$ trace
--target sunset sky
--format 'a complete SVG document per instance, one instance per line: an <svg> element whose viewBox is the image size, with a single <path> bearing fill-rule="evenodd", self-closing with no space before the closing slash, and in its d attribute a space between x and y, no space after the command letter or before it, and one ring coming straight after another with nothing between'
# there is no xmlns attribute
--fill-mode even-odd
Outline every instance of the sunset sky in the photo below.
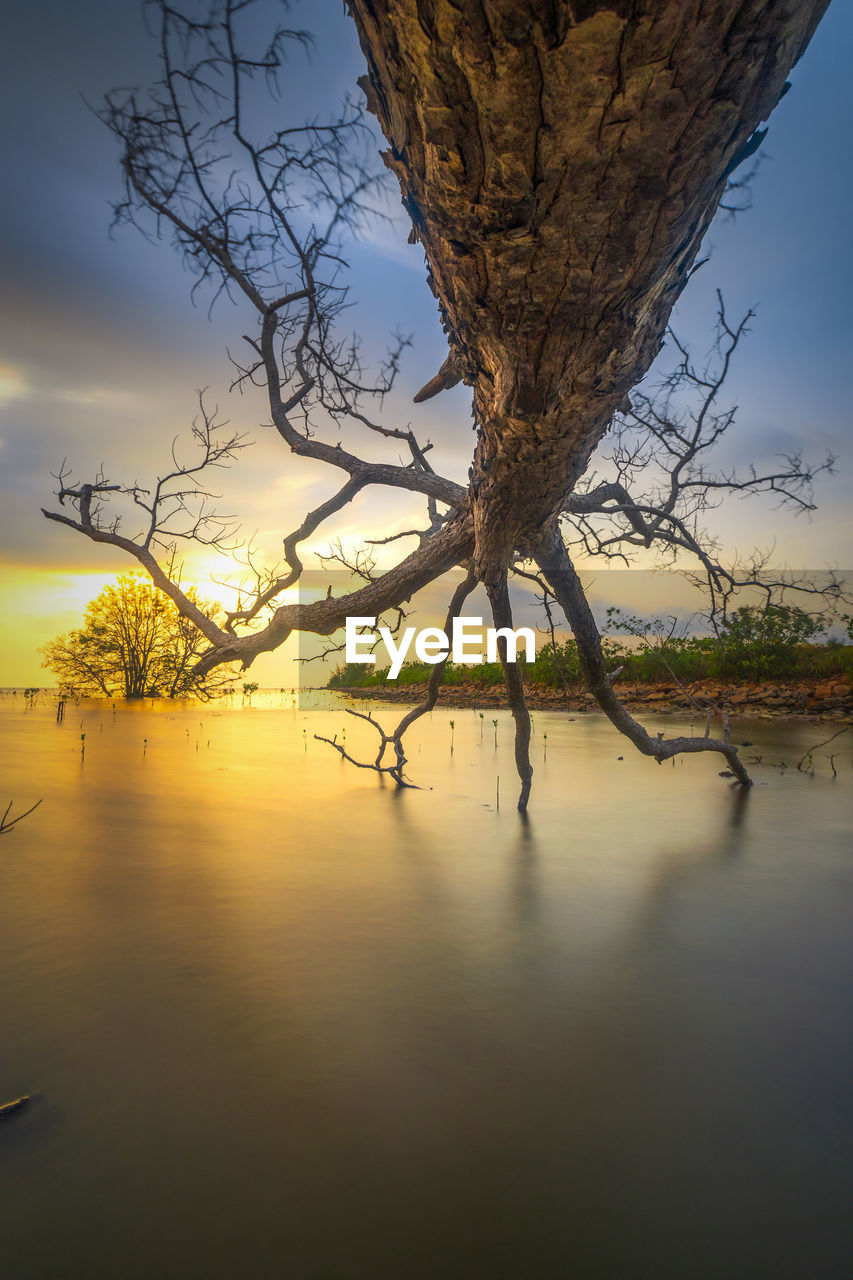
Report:
<svg viewBox="0 0 853 1280"><path fill-rule="evenodd" d="M110 202L120 194L115 145L90 108L111 86L148 83L157 73L155 49L146 38L138 0L29 1L6 13L2 53L3 133L3 290L0 352L0 685L49 683L35 648L78 622L84 605L114 573L134 567L123 557L44 520L39 507L51 504L51 472L67 457L78 478L91 478L102 461L110 480L143 482L163 467L171 441L194 417L197 387L206 387L232 423L250 432L255 444L221 480L224 510L239 514L244 530L275 555L283 536L339 483L321 465L293 460L268 427L262 395L228 394L231 370L224 350L247 331L245 313L223 300L212 314L189 300L191 280L168 243L150 244L130 227L109 236ZM730 503L717 524L731 550L775 544L776 562L794 568L851 567L849 492L851 472L849 367L852 350L850 229L853 183L849 70L853 47L853 7L835 0L772 119L751 211L733 222L717 220L710 234L712 258L693 279L673 319L675 329L699 352L708 349L717 287L734 317L753 305L758 313L731 380L730 399L740 410L725 460L766 464L776 453L838 454L838 473L819 484L820 510L810 519L796 519L763 500ZM377 226L351 248L352 324L378 357L395 327L414 335L396 390L386 403L385 421L413 427L434 442L436 468L464 481L471 454L470 391L461 386L417 407L411 396L438 369L446 350L419 247L406 244L407 223L397 215L393 226ZM339 0L294 3L288 22L313 29L318 44L310 66L295 53L276 118L302 120L338 104L364 70L353 27ZM333 535L353 544L379 520L385 533L411 526L411 500L371 489L310 545L322 550ZM259 661L251 677L270 684L285 683L285 659ZM187 558L188 571L212 597L210 554Z"/></svg>

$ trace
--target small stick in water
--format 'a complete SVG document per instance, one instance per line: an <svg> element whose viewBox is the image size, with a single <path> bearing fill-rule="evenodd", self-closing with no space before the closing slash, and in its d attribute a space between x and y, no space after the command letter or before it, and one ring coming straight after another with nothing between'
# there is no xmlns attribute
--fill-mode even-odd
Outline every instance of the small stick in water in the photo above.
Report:
<svg viewBox="0 0 853 1280"><path fill-rule="evenodd" d="M23 1096L0 1106L0 1119L3 1119L24 1107L31 1101L30 1095L23 1095Z"/></svg>

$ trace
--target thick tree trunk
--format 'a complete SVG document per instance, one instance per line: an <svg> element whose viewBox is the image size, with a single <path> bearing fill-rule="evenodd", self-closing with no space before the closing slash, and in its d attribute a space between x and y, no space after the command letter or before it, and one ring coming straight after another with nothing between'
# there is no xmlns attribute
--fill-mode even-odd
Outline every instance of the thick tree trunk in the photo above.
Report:
<svg viewBox="0 0 853 1280"><path fill-rule="evenodd" d="M779 101L788 71L802 53L829 0L482 0L349 0L369 67L368 100L390 144L385 160L399 180L405 205L424 249L451 345L449 361L421 398L462 377L472 385L479 438L471 482L476 568L483 580L496 583L516 550L535 552L625 395L646 371L659 348L670 313L733 169L757 142L754 132Z"/></svg>

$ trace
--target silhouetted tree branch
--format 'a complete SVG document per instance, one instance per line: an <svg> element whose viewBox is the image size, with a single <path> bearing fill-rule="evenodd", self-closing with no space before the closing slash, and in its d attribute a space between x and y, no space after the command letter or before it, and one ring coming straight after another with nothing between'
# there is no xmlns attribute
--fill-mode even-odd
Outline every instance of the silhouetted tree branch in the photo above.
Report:
<svg viewBox="0 0 853 1280"><path fill-rule="evenodd" d="M5 811L0 818L0 835L7 834L12 831L17 824L37 809L42 802L41 798L27 810L10 820L9 816L12 809L12 802L10 801Z"/></svg>
<svg viewBox="0 0 853 1280"><path fill-rule="evenodd" d="M767 554L727 564L721 557L719 539L706 530L703 519L728 496L776 495L777 505L801 514L815 511L813 488L816 477L833 471L835 459L829 454L818 463L806 464L800 454L783 455L778 466L764 471L750 465L744 473L714 467L713 453L736 423L737 406L722 407L719 403L737 348L748 331L751 311L736 325L729 324L722 296L719 292L713 357L699 368L682 342L670 331L678 361L653 393L642 388L632 392L630 406L617 414L600 458L608 474L592 473L571 496L565 510L564 528L569 549L629 564L638 550L656 550L659 563L696 566L692 578L708 592L711 625L724 618L734 595L748 587L760 591L768 603L778 603L794 592L820 597L823 602L839 600L843 585L834 573L820 584L803 575L773 573Z"/></svg>
<svg viewBox="0 0 853 1280"><path fill-rule="evenodd" d="M391 777L398 787L413 786L405 777L404 771L407 761L404 751L403 739L406 732L418 719L432 710L436 704L448 659L446 657L432 666L428 683L426 698L403 717L391 733L386 733L372 715L347 709L348 714L368 722L375 728L380 738L380 748L373 763L355 759L336 738L331 739L315 734L315 739L331 746L345 759L361 768L368 768ZM451 633L453 621L460 613L465 600L478 583L473 570L469 565L466 576L455 589L448 608L444 629L446 634ZM526 808L532 774L532 768L527 777L527 789L524 793L524 805L519 800L519 808ZM392 764L384 764L387 749L394 751L394 760ZM505 642L503 655L505 659ZM529 727L527 738L529 743Z"/></svg>
<svg viewBox="0 0 853 1280"><path fill-rule="evenodd" d="M213 0L199 18L158 0L149 6L160 45L161 77L149 92L108 95L102 117L120 145L125 188L114 215L153 236L168 236L214 300L224 291L252 318L232 385L263 388L274 429L294 458L316 460L344 473L343 483L283 538L283 564L259 567L250 544L242 553L249 574L221 625L203 613L154 554L184 538L227 549L232 525L212 509L206 473L230 461L246 442L223 431L203 407L193 430L200 453L191 464L176 447L165 475L148 485L74 481L61 469L57 496L75 512L44 511L46 516L133 556L209 642L196 673L238 660L244 668L299 629L330 637L352 613L375 616L396 609L449 568L463 564L487 587L495 619L510 617L506 573L535 565L575 631L591 690L618 729L658 761L681 751L720 751L740 781L749 781L728 738L653 740L621 709L603 664L598 635L558 527L564 521L571 546L614 558L640 547L693 556L710 587L715 611L746 581L761 580L772 595L792 585L753 566L727 569L701 518L725 494L769 493L800 510L812 509L811 482L831 461L810 467L794 454L771 469L740 474L712 469L706 459L735 420L718 398L749 317L732 327L720 302L716 364L700 368L673 336L679 359L661 399L636 388L654 360L713 213L743 181L733 175L762 142L766 120L825 8L826 0L745 7L737 0L696 8L661 0L650 10L613 0L605 21L580 16L566 0L547 7L529 0L497 6L490 25L478 0L437 0L429 15L415 0L349 0L370 73L361 83L389 144L383 159L398 180L414 238L422 244L450 350L440 370L414 398L422 401L463 380L472 386L477 441L467 484L441 474L411 428L378 417L408 341L399 333L374 371L355 338L342 336L347 240L373 216L382 182L362 110L348 101L330 120L260 127L258 89L278 91L286 49L309 42L305 32L279 27L261 47L251 49L250 0ZM362 584L342 597L285 605L280 598L303 574L300 545L373 486L395 488L427 502L426 527L415 516L408 534L370 538L371 546L416 536L416 549L382 572L365 552L357 559ZM527 713L517 669L505 663L524 807L530 784ZM400 726L382 739L376 769L403 780ZM584 478L599 440L615 421L606 475ZM405 445L407 460L372 460L357 442ZM130 537L118 509L122 502L144 515L144 528ZM696 393L698 407L681 406L685 387ZM396 763L381 764L389 745Z"/></svg>

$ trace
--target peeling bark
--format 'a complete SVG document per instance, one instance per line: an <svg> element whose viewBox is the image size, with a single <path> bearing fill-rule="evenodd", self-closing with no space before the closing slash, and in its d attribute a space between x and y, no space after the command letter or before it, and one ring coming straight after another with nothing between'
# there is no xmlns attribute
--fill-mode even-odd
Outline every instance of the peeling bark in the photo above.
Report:
<svg viewBox="0 0 853 1280"><path fill-rule="evenodd" d="M783 94L787 73L806 47L828 0L664 0L603 3L525 0L349 0L369 69L368 100L390 145L384 160L398 178L415 236L423 246L451 348L451 361L473 387L478 439L471 486L477 573L495 584L516 553L534 554L548 525L569 495L620 402L650 366L729 175L750 152L756 130Z"/></svg>
<svg viewBox="0 0 853 1280"><path fill-rule="evenodd" d="M346 482L283 538L285 566L257 576L257 589L219 624L205 615L153 555L183 538L222 547L225 527L207 508L204 469L224 465L243 447L239 436L222 437L203 404L192 434L202 453L194 463L173 462L151 489L96 480L77 485L64 465L57 474L59 505L69 502L76 515L44 510L48 518L131 554L211 644L196 673L276 649L294 629L330 636L352 614L375 616L404 602L456 564L486 586L498 626L510 624L506 570L534 560L575 632L590 689L615 726L658 762L681 752L719 751L742 783L750 781L728 738L653 738L619 705L595 624L559 531L560 515L619 517L626 523L597 544L603 555L626 542L686 549L699 558L716 592L742 585L705 551L682 518L679 497L691 490L774 491L807 509L814 468L793 457L770 473L714 479L696 462L709 443L731 423L713 416L715 397L743 328L730 328L720 299L723 370L717 383L696 375L684 348L682 374L707 391L692 434L677 435L669 495L650 505L618 479L586 492L574 490L615 411L633 412L627 393L648 370L731 173L761 143L762 124L786 88L785 77L807 44L829 0L349 0L370 71L361 84L389 142L384 160L397 177L448 335L448 358L415 398L420 403L462 380L472 386L477 442L467 488L435 472L411 429L373 422L363 404L390 391L404 342L401 338L378 379L368 378L355 349L338 341L340 229L358 226L374 175L350 148L359 116L252 140L242 96L261 64L274 86L291 32L277 31L262 64L243 55L237 33L248 5L211 5L206 20L189 22L168 0L152 0L159 17L163 75L144 100L121 92L108 96L102 116L121 144L127 191L116 216L171 227L178 247L204 279L238 290L256 312L257 327L236 380L264 383L275 430L295 458L311 458L346 474ZM282 592L302 575L299 544L371 486L391 487L427 498L428 529L416 529L418 550L343 598L276 606ZM412 457L408 465L370 460L324 439L319 414L403 442ZM291 219L293 176L316 175L318 209L337 191L326 228L302 239ZM529 720L519 674L502 651L525 808L530 787ZM109 504L121 500L146 516L143 534L127 538ZM402 780L404 721L393 736L379 729L383 752L393 743ZM234 151L241 157L243 178L218 184Z"/></svg>

